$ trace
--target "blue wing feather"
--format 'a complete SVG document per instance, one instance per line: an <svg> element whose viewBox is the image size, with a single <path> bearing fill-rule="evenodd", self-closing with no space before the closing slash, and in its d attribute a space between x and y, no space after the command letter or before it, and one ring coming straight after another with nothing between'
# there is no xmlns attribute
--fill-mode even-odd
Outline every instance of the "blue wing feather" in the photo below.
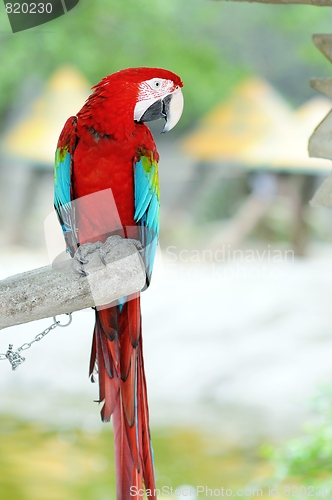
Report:
<svg viewBox="0 0 332 500"><path fill-rule="evenodd" d="M75 233L75 221L74 211L71 203L72 199L72 184L71 180L72 172L72 144L75 137L75 131L74 126L76 123L76 118L72 116L66 123L60 136L55 156L54 181L54 205L66 240L67 250L73 255L77 248L77 241Z"/></svg>
<svg viewBox="0 0 332 500"><path fill-rule="evenodd" d="M135 200L135 213L134 217L135 221L141 228L141 241L144 249L143 256L145 263L149 282L151 277L153 265L157 247L159 234L159 216L160 198L158 172L158 163L151 157L143 156L134 166Z"/></svg>
<svg viewBox="0 0 332 500"><path fill-rule="evenodd" d="M58 148L56 152L55 165L54 188L54 205L56 208L56 210L60 210L61 207L71 203L71 155L67 151L62 161L61 158L61 148Z"/></svg>

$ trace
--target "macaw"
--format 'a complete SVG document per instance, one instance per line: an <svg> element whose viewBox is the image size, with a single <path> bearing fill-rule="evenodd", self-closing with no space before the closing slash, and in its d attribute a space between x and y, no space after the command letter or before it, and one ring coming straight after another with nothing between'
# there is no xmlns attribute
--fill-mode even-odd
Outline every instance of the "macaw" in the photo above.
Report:
<svg viewBox="0 0 332 500"><path fill-rule="evenodd" d="M140 67L122 70L106 77L93 87L93 91L77 115L69 118L65 124L58 141L55 162L55 181L54 204L64 235L68 252L81 263L83 275L88 253L80 252L84 247L84 243L91 242L100 247L107 244L107 238L115 234L138 241L146 270L146 287L150 282L159 231L159 202L160 196L158 174L159 157L153 137L145 122L161 119L165 119L164 133L171 130L181 117L183 106L182 82L179 76L165 69ZM142 348L140 292L103 308L96 307L90 367L90 376L93 382L93 374L97 369L99 384L99 402L103 404L101 411L102 421L113 420L116 467L117 500L139 499L143 497L143 482L148 498L156 500L152 449L150 436L148 407ZM109 193L111 189L120 222L110 209L102 209L99 203L90 203L82 214L79 204L73 208L76 201L100 192Z"/></svg>

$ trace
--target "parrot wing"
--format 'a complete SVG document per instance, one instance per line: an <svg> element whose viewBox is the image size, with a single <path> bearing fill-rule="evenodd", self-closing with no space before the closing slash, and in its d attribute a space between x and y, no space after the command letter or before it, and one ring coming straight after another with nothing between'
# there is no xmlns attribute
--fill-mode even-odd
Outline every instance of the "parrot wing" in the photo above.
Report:
<svg viewBox="0 0 332 500"><path fill-rule="evenodd" d="M158 164L151 153L151 157L143 156L134 165L135 206L135 212L134 217L135 221L140 227L140 237L143 248L143 259L145 263L147 275L147 284L149 284L151 277L153 265L157 247L159 234L160 191L158 173Z"/></svg>
<svg viewBox="0 0 332 500"><path fill-rule="evenodd" d="M75 212L71 202L72 200L72 178L73 156L78 140L76 133L76 129L77 117L70 117L67 121L60 135L55 156L54 183L54 206L58 216L66 242L67 250L73 256L78 247L75 226Z"/></svg>

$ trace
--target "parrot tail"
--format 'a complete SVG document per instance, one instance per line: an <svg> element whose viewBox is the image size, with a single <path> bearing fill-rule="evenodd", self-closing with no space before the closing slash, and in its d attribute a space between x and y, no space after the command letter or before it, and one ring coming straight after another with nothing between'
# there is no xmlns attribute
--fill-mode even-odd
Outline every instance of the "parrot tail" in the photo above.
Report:
<svg viewBox="0 0 332 500"><path fill-rule="evenodd" d="M122 305L96 311L96 322L94 331L90 365L90 378L94 381L93 372L98 370L99 386L99 402L103 404L101 415L103 421L108 422L112 416L114 433L117 491L117 500L137 500L143 498L143 482L145 487L149 500L156 500L152 450L149 426L149 420L146 385L143 359L141 325L140 295L136 294L135 298L126 302Z"/></svg>

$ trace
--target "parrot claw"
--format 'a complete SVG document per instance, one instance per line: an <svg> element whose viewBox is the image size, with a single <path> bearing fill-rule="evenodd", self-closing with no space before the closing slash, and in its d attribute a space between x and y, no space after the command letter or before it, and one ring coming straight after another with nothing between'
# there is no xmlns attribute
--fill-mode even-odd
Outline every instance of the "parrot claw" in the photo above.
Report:
<svg viewBox="0 0 332 500"><path fill-rule="evenodd" d="M118 235L113 235L109 237L108 237L104 244L101 244L100 248L99 249L99 254L101 262L106 266L107 266L107 255L111 252L115 245L117 245L123 238ZM142 252L143 251L143 247L140 241L136 240L137 239L126 238L126 240L134 245L138 252Z"/></svg>
<svg viewBox="0 0 332 500"><path fill-rule="evenodd" d="M138 252L142 252L143 251L143 247L142 243L138 240L134 239L129 239L129 240L136 248Z"/></svg>
<svg viewBox="0 0 332 500"><path fill-rule="evenodd" d="M89 272L85 270L82 268L78 271L78 272L84 276L85 277L89 276Z"/></svg>
<svg viewBox="0 0 332 500"><path fill-rule="evenodd" d="M79 257L76 259L78 259L80 263L84 264L88 264L89 262L89 260Z"/></svg>
<svg viewBox="0 0 332 500"><path fill-rule="evenodd" d="M107 262L106 262L104 253L100 250L99 254L100 258L100 259L105 267L106 265L107 267Z"/></svg>
<svg viewBox="0 0 332 500"><path fill-rule="evenodd" d="M113 235L108 237L104 243L100 245L99 251L99 255L100 259L104 266L107 266L107 256L118 243L118 242L122 241L122 237L118 235Z"/></svg>
<svg viewBox="0 0 332 500"><path fill-rule="evenodd" d="M85 277L89 275L89 273L85 270L83 266L89 263L89 260L87 258L88 255L93 253L95 250L100 248L102 244L101 242L94 242L90 243L87 243L80 246L77 250L74 256L74 267L77 272L81 275Z"/></svg>

